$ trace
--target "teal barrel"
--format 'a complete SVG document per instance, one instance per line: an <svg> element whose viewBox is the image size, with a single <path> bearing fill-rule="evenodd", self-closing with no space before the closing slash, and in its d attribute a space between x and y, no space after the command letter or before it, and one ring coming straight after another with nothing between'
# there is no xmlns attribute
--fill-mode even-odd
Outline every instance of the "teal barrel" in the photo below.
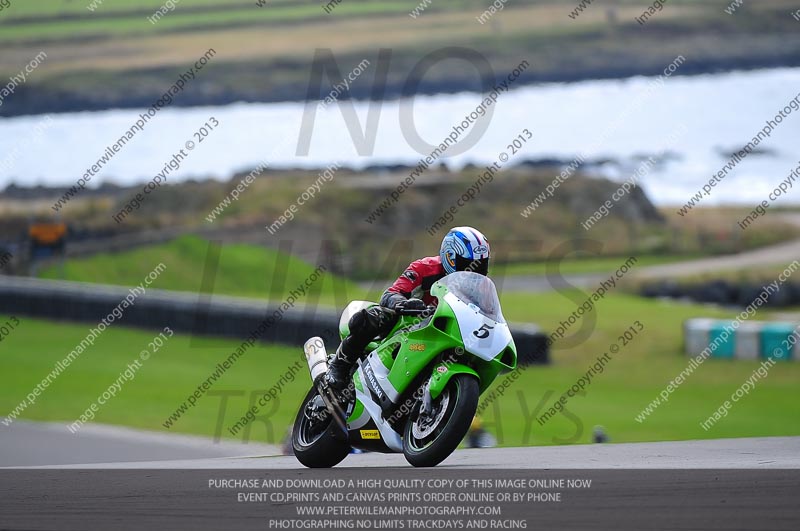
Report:
<svg viewBox="0 0 800 531"><path fill-rule="evenodd" d="M716 347L710 355L714 358L734 358L736 339L736 332L730 327L731 321L715 321L711 326L709 332L709 346L716 343ZM728 333L724 332L728 326Z"/></svg>
<svg viewBox="0 0 800 531"><path fill-rule="evenodd" d="M776 360L788 360L792 359L793 350L797 347L792 346L790 339L795 329L796 325L791 323L765 323L762 329L761 336L761 354L764 359L771 357Z"/></svg>

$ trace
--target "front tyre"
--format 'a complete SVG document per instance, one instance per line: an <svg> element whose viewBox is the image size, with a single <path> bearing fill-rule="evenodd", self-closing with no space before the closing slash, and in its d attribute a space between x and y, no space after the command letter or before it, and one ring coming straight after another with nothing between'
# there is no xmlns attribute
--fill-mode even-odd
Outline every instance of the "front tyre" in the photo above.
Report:
<svg viewBox="0 0 800 531"><path fill-rule="evenodd" d="M417 405L405 426L403 442L403 452L408 462L417 467L430 467L435 466L445 459L456 449L467 433L477 408L479 395L479 383L473 375L457 374L448 383L437 399L433 400L431 413L421 418L419 411L421 403Z"/></svg>
<svg viewBox="0 0 800 531"><path fill-rule="evenodd" d="M346 442L335 438L334 434L338 429L334 422L333 416L329 414L316 388L312 387L304 399L294 422L292 434L292 447L295 455L302 465L311 468L330 468L341 462L348 454L351 446Z"/></svg>

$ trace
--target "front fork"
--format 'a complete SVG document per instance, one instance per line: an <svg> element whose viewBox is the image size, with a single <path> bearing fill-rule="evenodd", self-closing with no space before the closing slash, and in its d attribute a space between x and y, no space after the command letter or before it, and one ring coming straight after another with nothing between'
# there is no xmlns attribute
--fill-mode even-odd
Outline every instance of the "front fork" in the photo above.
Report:
<svg viewBox="0 0 800 531"><path fill-rule="evenodd" d="M421 404L419 414L421 416L425 416L429 415L432 411L432 399L430 387L431 387L431 377L425 383L422 390L422 395L420 398Z"/></svg>

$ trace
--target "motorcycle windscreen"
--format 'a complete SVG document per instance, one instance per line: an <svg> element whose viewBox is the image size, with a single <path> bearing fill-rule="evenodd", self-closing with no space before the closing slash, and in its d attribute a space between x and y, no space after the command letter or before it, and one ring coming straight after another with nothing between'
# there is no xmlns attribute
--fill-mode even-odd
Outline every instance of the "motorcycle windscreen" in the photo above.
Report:
<svg viewBox="0 0 800 531"><path fill-rule="evenodd" d="M462 271L452 273L440 279L438 283L446 287L449 293L461 301L466 305L497 323L506 323L505 319L501 312L500 303L495 284L489 277L473 272Z"/></svg>

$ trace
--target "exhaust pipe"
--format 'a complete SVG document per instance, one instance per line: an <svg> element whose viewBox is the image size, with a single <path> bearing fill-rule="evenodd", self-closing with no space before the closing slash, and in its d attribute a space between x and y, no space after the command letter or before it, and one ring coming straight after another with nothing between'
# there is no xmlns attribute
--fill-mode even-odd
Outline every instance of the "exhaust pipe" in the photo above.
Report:
<svg viewBox="0 0 800 531"><path fill-rule="evenodd" d="M319 377L324 375L328 370L327 360L328 356L324 342L319 336L308 339L304 345L304 351L313 383L316 382Z"/></svg>
<svg viewBox="0 0 800 531"><path fill-rule="evenodd" d="M330 389L320 380L328 370L328 365L327 361L328 357L324 342L319 336L308 339L304 345L304 351L313 383L317 390L328 412L333 416L335 423L340 429L333 432L334 436L337 440L344 441L348 441L348 427L346 423L346 415L336 399L331 394Z"/></svg>

